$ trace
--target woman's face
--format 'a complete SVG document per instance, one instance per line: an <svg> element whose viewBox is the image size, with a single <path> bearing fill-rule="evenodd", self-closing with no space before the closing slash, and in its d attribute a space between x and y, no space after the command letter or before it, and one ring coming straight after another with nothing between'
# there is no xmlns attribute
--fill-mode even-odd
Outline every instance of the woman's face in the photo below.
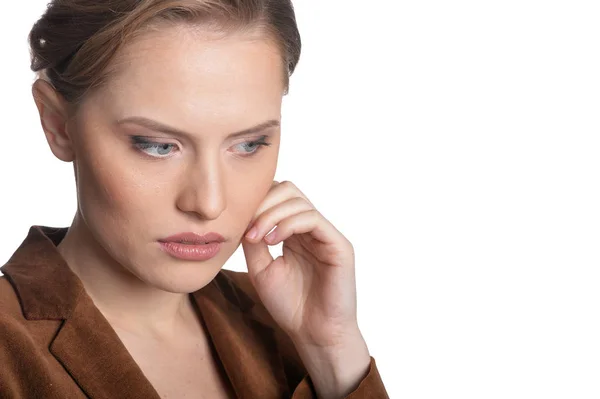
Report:
<svg viewBox="0 0 600 399"><path fill-rule="evenodd" d="M207 33L185 27L172 28L146 34L119 51L118 72L105 87L86 98L68 128L74 145L79 210L91 237L110 257L146 283L169 292L193 292L210 282L239 245L248 225L272 184L276 169L280 140L281 101L284 90L282 59L277 47L268 40L237 35L208 39ZM161 250L156 240L181 232L217 232L226 239L216 257L201 262L176 259ZM263 129L237 136L229 135L266 124ZM162 124L182 133L176 134L161 127L152 127L149 123ZM255 145L262 140L271 146Z"/></svg>

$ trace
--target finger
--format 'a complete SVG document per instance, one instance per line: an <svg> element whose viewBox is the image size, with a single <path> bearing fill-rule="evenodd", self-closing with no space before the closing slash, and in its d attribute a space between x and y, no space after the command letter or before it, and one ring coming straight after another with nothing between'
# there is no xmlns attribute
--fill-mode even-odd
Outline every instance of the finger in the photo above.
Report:
<svg viewBox="0 0 600 399"><path fill-rule="evenodd" d="M246 236L251 242L258 242L277 225L282 221L291 216L299 213L314 209L312 205L303 198L299 197L294 197L274 206L263 213L252 223L252 226ZM254 237L250 235L254 233Z"/></svg>
<svg viewBox="0 0 600 399"><path fill-rule="evenodd" d="M299 213L287 218L277 225L277 228L264 239L271 245L275 245L280 242L285 240L295 234L299 234L310 233L313 238L325 245L331 245L332 247L341 249L351 245L349 241L316 209L311 210ZM272 238L267 240L268 236Z"/></svg>
<svg viewBox="0 0 600 399"><path fill-rule="evenodd" d="M249 275L253 284L255 284L257 280L257 276L261 273L273 262L273 258L269 251L268 246L262 239L256 243L249 242L247 239L243 239L242 244L244 255L245 257Z"/></svg>
<svg viewBox="0 0 600 399"><path fill-rule="evenodd" d="M264 212L278 204L283 202L291 198L298 197L304 198L308 203L314 206L306 196L290 181L284 181L280 183L274 182L274 183L255 213L252 219L251 224Z"/></svg>

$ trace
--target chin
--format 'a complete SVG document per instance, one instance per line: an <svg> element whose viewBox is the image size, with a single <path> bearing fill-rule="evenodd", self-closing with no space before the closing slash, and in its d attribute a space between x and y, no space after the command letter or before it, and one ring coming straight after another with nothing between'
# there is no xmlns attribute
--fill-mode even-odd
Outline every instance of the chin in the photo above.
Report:
<svg viewBox="0 0 600 399"><path fill-rule="evenodd" d="M215 270L207 268L202 268L198 263L187 266L180 266L170 267L168 272L155 275L150 279L144 279L146 283L164 291L174 293L191 293L200 290L211 282L221 269L220 267Z"/></svg>

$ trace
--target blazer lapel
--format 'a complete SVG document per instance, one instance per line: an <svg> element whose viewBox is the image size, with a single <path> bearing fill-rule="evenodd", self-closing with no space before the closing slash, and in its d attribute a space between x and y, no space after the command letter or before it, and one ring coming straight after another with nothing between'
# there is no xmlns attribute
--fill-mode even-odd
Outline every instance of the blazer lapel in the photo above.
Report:
<svg viewBox="0 0 600 399"><path fill-rule="evenodd" d="M246 298L244 293L231 284L226 276L220 272L211 283L191 295L219 358L238 398L243 399L278 399L291 396L283 369L283 363L278 351L274 330L242 305L250 302L239 302L237 307L234 298ZM66 319L49 349L91 399L125 397L133 399L160 399L159 395L152 386L108 322L95 306L86 294L80 296L79 302L70 318Z"/></svg>
<svg viewBox="0 0 600 399"><path fill-rule="evenodd" d="M2 270L5 275L11 279L20 297L24 315L29 320L55 319L64 321L49 346L50 352L59 360L85 393L92 399L125 397L133 399L160 399L159 395L145 376L116 333L86 292L81 281L70 269L56 248L67 232L67 228L58 228L36 225L31 227L27 237ZM262 307L254 306L254 301L221 270L210 283L190 296L195 305L238 398L247 399L272 399L291 396L271 319Z"/></svg>
<svg viewBox="0 0 600 399"><path fill-rule="evenodd" d="M106 398L160 399L159 395L145 376L126 348L108 322L87 295L81 295L80 300L71 317L65 320L57 335L50 345L50 351L59 360L81 388L92 399Z"/></svg>
<svg viewBox="0 0 600 399"><path fill-rule="evenodd" d="M49 346L49 350L60 362L88 397L95 399L125 397L135 399L161 399L109 323L87 294L81 281L70 269L55 246L65 237L68 228L58 228L34 225L21 245L1 270L11 280L19 296L24 316L28 320L63 320L61 325Z"/></svg>
<svg viewBox="0 0 600 399"><path fill-rule="evenodd" d="M283 369L283 363L278 350L274 331L253 307L254 302L221 271L209 284L202 289L193 293L192 297L199 308L201 316L225 370L233 386L238 398L246 399L255 398L265 399L291 397Z"/></svg>

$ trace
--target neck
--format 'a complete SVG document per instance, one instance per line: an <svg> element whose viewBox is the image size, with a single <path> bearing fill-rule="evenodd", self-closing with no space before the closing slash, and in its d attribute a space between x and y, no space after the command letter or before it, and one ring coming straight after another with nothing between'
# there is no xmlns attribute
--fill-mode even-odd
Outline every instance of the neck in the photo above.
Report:
<svg viewBox="0 0 600 399"><path fill-rule="evenodd" d="M94 239L86 225L81 219L78 212L64 239L58 245L58 250L70 268L81 280L87 293L101 312L114 327L136 335L164 339L181 336L184 326L190 326L195 314L189 294L168 292L154 287L143 281L113 259L99 243Z"/></svg>

